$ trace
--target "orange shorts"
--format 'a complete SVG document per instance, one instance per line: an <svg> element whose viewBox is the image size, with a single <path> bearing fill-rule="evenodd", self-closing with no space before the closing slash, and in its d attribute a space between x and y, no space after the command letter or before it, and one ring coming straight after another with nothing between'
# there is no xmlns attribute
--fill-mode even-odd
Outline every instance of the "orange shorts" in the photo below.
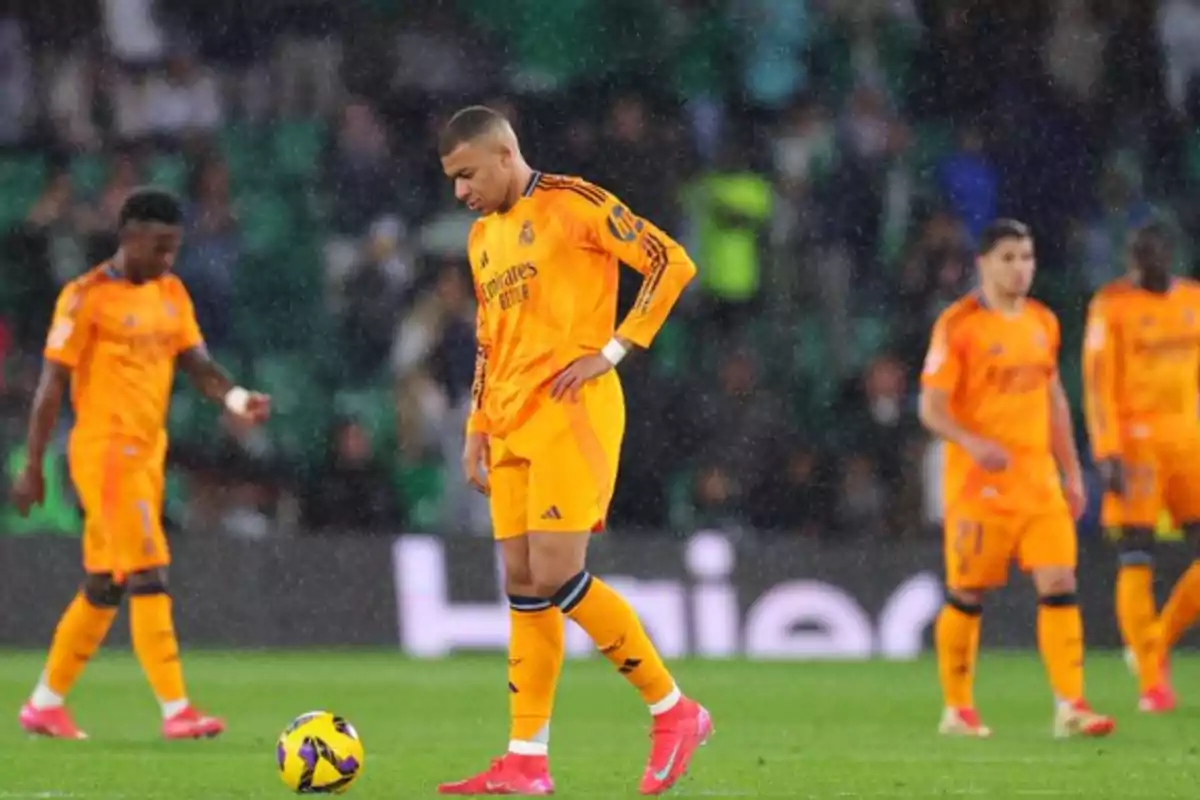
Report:
<svg viewBox="0 0 1200 800"><path fill-rule="evenodd" d="M1133 439L1126 443L1122 458L1125 474L1125 493L1121 496L1105 493L1102 502L1102 524L1107 527L1156 527L1161 511L1166 508L1177 525L1200 521L1200 437L1187 437L1179 441L1154 441Z"/></svg>
<svg viewBox="0 0 1200 800"><path fill-rule="evenodd" d="M602 529L614 491L625 421L624 395L615 371L610 371L582 386L577 402L556 401L547 397L527 421L503 438L491 436L489 473L490 505L495 539L507 539L533 531L585 532Z"/></svg>
<svg viewBox="0 0 1200 800"><path fill-rule="evenodd" d="M946 513L944 550L947 586L954 589L981 589L1001 586L1006 583L1011 565L1015 558L1023 571L1056 566L1076 568L1078 545L1075 526L1069 512L1065 509L1034 515L1013 515L997 516L973 515L967 510Z"/></svg>
<svg viewBox="0 0 1200 800"><path fill-rule="evenodd" d="M130 443L115 443L97 449L72 447L69 457L71 477L84 510L83 558L85 571L89 573L111 573L120 580L131 572L165 566L170 562L169 549L161 523L165 462L165 442L160 448Z"/></svg>

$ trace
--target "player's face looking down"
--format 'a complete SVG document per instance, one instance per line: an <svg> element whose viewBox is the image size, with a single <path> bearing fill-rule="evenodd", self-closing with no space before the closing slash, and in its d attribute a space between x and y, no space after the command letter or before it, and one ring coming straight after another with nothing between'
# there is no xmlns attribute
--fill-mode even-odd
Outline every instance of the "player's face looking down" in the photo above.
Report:
<svg viewBox="0 0 1200 800"><path fill-rule="evenodd" d="M1174 256L1170 241L1164 236L1150 230L1138 232L1131 246L1129 272L1136 282L1147 290L1158 292L1166 291L1170 282L1170 271Z"/></svg>
<svg viewBox="0 0 1200 800"><path fill-rule="evenodd" d="M1032 239L1011 237L1000 240L990 251L980 255L978 259L983 284L1008 297L1017 297L1027 295L1031 287L1035 271L1034 245Z"/></svg>
<svg viewBox="0 0 1200 800"><path fill-rule="evenodd" d="M135 280L145 280L159 277L172 268L181 245L182 233L181 227L158 222L130 221L121 229L120 236L121 247L124 254L124 267L129 278Z"/></svg>
<svg viewBox="0 0 1200 800"><path fill-rule="evenodd" d="M442 160L444 172L453 181L456 198L474 211L484 214L489 214L501 209L509 202L515 159L510 147L494 136L483 136L460 144Z"/></svg>

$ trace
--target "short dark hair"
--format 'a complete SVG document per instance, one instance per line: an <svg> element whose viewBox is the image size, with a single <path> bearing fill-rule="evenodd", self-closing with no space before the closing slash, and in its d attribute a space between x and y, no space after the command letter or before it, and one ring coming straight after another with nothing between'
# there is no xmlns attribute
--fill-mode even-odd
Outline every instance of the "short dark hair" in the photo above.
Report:
<svg viewBox="0 0 1200 800"><path fill-rule="evenodd" d="M1170 261L1174 253L1175 237L1170 225L1160 218L1153 218L1137 227L1130 237L1130 252L1135 261L1142 266L1162 266L1162 262Z"/></svg>
<svg viewBox="0 0 1200 800"><path fill-rule="evenodd" d="M183 216L181 204L173 193L157 187L139 187L130 192L124 201L119 212L118 227L122 229L128 222L154 222L169 225L181 225Z"/></svg>
<svg viewBox="0 0 1200 800"><path fill-rule="evenodd" d="M1032 232L1029 226L1022 222L1009 218L1001 218L989 223L981 232L978 238L977 251L978 255L985 255L990 252L1001 242L1008 239L1032 239Z"/></svg>
<svg viewBox="0 0 1200 800"><path fill-rule="evenodd" d="M1172 247L1174 238L1173 233L1169 225L1161 219L1154 218L1136 227L1130 238L1131 245L1135 249L1153 246Z"/></svg>
<svg viewBox="0 0 1200 800"><path fill-rule="evenodd" d="M438 152L440 157L445 157L461 144L475 139L508 122L504 115L486 106L476 105L463 108L453 114L443 128L438 139Z"/></svg>

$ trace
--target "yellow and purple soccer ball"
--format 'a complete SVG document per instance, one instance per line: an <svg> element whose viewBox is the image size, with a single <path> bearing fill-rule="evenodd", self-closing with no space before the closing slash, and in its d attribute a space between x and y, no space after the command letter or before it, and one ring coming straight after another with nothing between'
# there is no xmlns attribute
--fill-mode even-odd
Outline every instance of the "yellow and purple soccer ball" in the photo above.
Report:
<svg viewBox="0 0 1200 800"><path fill-rule="evenodd" d="M362 742L354 726L343 718L326 711L311 711L296 718L280 735L276 749L276 759L281 778L288 787L299 794L339 794L347 790L361 774L364 762L364 750Z"/></svg>

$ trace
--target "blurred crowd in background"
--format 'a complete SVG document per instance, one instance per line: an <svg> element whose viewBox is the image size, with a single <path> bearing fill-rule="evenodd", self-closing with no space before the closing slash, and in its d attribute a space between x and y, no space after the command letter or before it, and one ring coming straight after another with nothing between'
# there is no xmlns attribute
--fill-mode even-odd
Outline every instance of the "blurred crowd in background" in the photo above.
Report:
<svg viewBox="0 0 1200 800"><path fill-rule="evenodd" d="M172 413L167 515L173 531L263 537L309 530L487 534L486 500L464 489L457 470L474 356L474 299L464 246L473 215L456 206L432 144L440 123L459 105L484 102L509 114L535 167L592 179L676 236L693 254L701 273L653 348L620 366L631 413L611 527L689 533L702 526L839 540L930 536L940 518L940 450L917 426L913 404L930 324L941 308L973 285L973 235L997 213L1024 218L1036 230L1040 272L1034 291L1062 316L1064 381L1078 401L1080 333L1089 293L1122 270L1125 232L1153 213L1173 222L1186 245L1200 221L1194 191L1200 178L1200 2L1190 0L563 0L11 0L0 8L0 440L9 476L23 460L24 423L52 303L60 285L113 252L115 213L128 188L146 182L174 188L186 202L185 246L176 268L193 295L212 351L242 382L273 394L277 416L262 430L242 430L179 381ZM29 521L0 508L0 531L78 533L78 518L60 447L50 458L50 501ZM621 286L627 308L640 280L631 270ZM1179 270L1192 272L1191 249L1183 246Z"/></svg>

